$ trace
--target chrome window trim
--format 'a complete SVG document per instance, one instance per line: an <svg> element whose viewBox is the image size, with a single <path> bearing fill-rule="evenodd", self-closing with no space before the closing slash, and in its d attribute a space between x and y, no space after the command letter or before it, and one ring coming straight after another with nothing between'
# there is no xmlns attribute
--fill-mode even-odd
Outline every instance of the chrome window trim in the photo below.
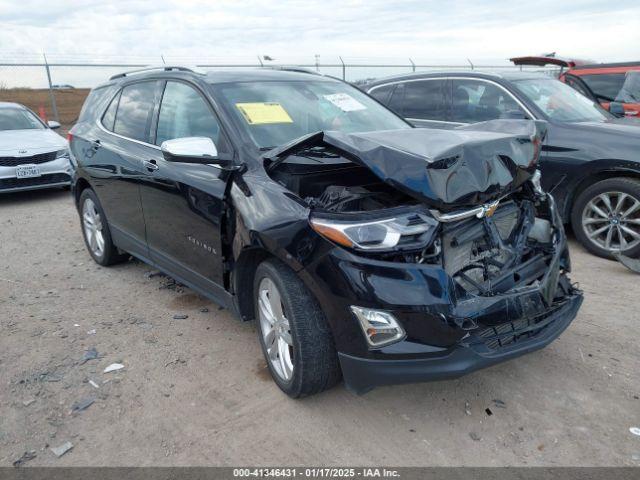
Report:
<svg viewBox="0 0 640 480"><path fill-rule="evenodd" d="M122 86L116 90L115 94L111 97L110 101L106 103L106 107L102 111L97 117L95 122L99 129L100 129L106 133L119 138L161 151L162 151L160 146L121 135L109 130L102 124L101 120L115 97L123 90L124 86ZM211 164L204 164L218 169L222 170L221 165ZM190 82L182 82L188 85L192 85ZM215 120L219 120L217 116L214 112ZM221 130L222 132L222 124L219 122ZM159 102L162 103L162 97ZM165 81L169 81L169 79L165 79ZM196 90L201 95L200 91ZM206 98L203 99L207 102Z"/></svg>
<svg viewBox="0 0 640 480"><path fill-rule="evenodd" d="M99 128L105 132L116 137L148 147L150 147L156 150L161 151L161 147L141 141L134 139L112 132L108 130L101 124L100 118L96 118L96 123ZM221 170L223 169L220 165L212 164L204 164Z"/></svg>
<svg viewBox="0 0 640 480"><path fill-rule="evenodd" d="M441 77L433 77L414 79L398 80L377 85L366 91L370 94L374 90L381 87L396 84L420 81L441 80L470 80L488 83L496 86L502 90L514 100L524 111L528 115L534 120L538 119L531 111L528 107L527 107L507 89L502 85L495 81L483 78L459 76L446 76ZM469 123L451 122L444 122L449 123L464 125ZM420 119L414 119L419 120L439 121L440 120Z"/></svg>
<svg viewBox="0 0 640 480"><path fill-rule="evenodd" d="M96 118L96 123L99 128L103 131L113 136L132 142L139 144L144 146L151 147L157 150L162 150L159 146L135 139L118 134L107 129L102 125L101 119L104 113L100 117Z"/></svg>

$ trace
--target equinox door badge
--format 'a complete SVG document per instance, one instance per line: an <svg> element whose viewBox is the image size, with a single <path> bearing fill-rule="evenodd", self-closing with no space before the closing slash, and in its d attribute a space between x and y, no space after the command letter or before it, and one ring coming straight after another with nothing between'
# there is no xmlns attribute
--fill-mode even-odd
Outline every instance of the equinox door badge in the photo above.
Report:
<svg viewBox="0 0 640 480"><path fill-rule="evenodd" d="M212 254L217 255L217 252L214 247L206 243L201 241L190 235L187 236L188 241Z"/></svg>

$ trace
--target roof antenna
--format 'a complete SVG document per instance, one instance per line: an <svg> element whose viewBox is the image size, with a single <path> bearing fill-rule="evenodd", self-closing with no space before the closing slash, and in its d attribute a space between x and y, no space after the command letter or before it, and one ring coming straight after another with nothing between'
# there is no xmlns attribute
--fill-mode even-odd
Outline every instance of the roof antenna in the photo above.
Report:
<svg viewBox="0 0 640 480"><path fill-rule="evenodd" d="M474 66L470 59L468 57L467 60L470 65L472 70L474 70Z"/></svg>

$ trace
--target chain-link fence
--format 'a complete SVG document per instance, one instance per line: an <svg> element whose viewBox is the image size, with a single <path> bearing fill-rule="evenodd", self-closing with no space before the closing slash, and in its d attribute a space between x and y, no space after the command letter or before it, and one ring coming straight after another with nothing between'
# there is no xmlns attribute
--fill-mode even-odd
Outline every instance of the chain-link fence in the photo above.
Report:
<svg viewBox="0 0 640 480"><path fill-rule="evenodd" d="M0 100L24 104L45 119L59 121L65 130L75 123L83 102L91 88L103 82L113 75L121 72L150 66L173 65L186 65L203 71L225 69L291 66L307 68L357 84L380 77L418 71L443 70L464 70L473 69L494 71L522 69L509 64L459 64L439 65L416 59L372 59L349 57L325 57L315 56L311 58L294 57L274 59L267 55L260 55L245 57L221 58L157 57L139 57L93 58L67 55L33 56L0 56ZM553 75L552 69L542 69L543 71Z"/></svg>

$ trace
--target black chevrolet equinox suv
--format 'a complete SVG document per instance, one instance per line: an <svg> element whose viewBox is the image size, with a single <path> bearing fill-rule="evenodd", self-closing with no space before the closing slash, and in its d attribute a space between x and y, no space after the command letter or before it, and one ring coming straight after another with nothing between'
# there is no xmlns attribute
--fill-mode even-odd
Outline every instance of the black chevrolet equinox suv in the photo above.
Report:
<svg viewBox="0 0 640 480"><path fill-rule="evenodd" d="M74 195L88 252L98 264L108 266L134 256L154 266L246 320L257 319L260 343L274 381L288 396L299 397L323 391L343 379L348 389L361 394L379 385L451 378L542 348L558 337L577 315L583 295L568 279L570 264L564 230L552 196L542 191L536 166L545 123L521 120L498 120L447 131L414 128L371 97L344 82L312 72L268 69L197 73L182 67L163 67L117 75L91 92L70 135Z"/></svg>

